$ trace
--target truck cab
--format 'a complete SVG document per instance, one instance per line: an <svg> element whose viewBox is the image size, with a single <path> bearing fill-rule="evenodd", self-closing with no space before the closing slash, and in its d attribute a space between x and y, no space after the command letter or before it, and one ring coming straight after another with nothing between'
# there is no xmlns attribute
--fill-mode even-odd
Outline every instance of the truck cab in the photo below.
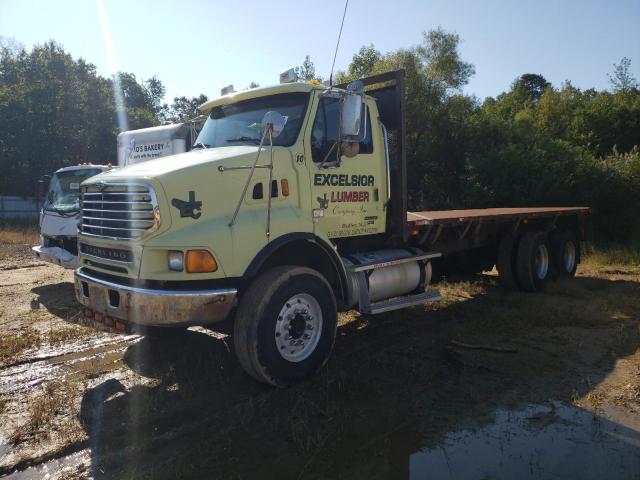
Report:
<svg viewBox="0 0 640 480"><path fill-rule="evenodd" d="M44 184L45 180L49 180L48 188L44 196L39 218L40 236L40 245L31 247L35 257L67 268L77 268L77 225L80 219L80 204L79 200L80 184L86 179L110 169L112 167L101 165L91 165L87 164L61 168L50 177L41 178L40 183Z"/></svg>
<svg viewBox="0 0 640 480"><path fill-rule="evenodd" d="M258 380L275 385L286 385L306 378L323 365L331 350L336 332L337 312L355 308L368 315L439 300L438 292L429 288L433 262L447 252L487 252L483 259L491 268L509 232L508 259L517 248L517 232L523 216L533 216L523 229L555 229L578 210L500 211L480 229L483 213L407 212L403 71L379 75L340 88L311 83L294 82L228 94L200 106L207 119L191 151L170 157L155 159L98 175L81 184L81 221L79 225L79 267L75 274L76 295L89 321L126 331L140 327L186 327L200 324L215 329L231 323L237 357L247 372ZM547 232L534 237L527 236L523 268L529 274L537 254L549 262ZM565 234L563 248L578 237ZM547 278L548 268L539 267L541 281ZM549 228L546 218L555 218Z"/></svg>

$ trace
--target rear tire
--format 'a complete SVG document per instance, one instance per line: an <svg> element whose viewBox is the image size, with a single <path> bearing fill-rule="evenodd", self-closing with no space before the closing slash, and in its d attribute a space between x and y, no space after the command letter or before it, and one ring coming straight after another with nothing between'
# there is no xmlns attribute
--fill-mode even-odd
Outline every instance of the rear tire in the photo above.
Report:
<svg viewBox="0 0 640 480"><path fill-rule="evenodd" d="M547 236L544 232L539 232L531 231L524 234L518 246L517 257L517 276L519 285L524 291L535 292L542 289L546 280L549 276L550 268L550 251Z"/></svg>
<svg viewBox="0 0 640 480"><path fill-rule="evenodd" d="M315 374L327 361L335 341L337 322L337 308L333 290L324 277L316 271L305 267L284 266L274 268L260 275L250 286L240 302L234 325L234 344L238 360L246 372L259 381L276 386L286 386L303 380Z"/></svg>
<svg viewBox="0 0 640 480"><path fill-rule="evenodd" d="M519 288L516 272L516 259L519 240L519 236L512 234L507 234L500 242L498 252L498 257L496 266L499 273L499 282L506 288L512 290L518 290Z"/></svg>
<svg viewBox="0 0 640 480"><path fill-rule="evenodd" d="M563 229L554 233L551 237L550 243L551 247L551 255L554 271L559 277L568 278L574 277L580 260L580 245L573 230Z"/></svg>

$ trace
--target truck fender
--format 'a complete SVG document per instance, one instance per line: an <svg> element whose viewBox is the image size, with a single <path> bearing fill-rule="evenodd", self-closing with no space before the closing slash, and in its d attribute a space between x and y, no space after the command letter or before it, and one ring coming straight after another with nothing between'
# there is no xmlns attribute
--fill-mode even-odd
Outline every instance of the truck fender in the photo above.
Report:
<svg viewBox="0 0 640 480"><path fill-rule="evenodd" d="M348 296L346 271L340 258L331 245L321 238L309 232L296 232L283 235L269 242L253 259L241 277L240 285L243 290L259 274L267 269L277 266L294 264L312 268L324 275L333 288L339 304L339 310Z"/></svg>

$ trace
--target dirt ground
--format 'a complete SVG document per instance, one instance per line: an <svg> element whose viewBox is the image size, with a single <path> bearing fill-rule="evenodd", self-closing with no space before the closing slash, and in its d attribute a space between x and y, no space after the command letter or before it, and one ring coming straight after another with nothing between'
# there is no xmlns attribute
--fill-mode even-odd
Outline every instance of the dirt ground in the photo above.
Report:
<svg viewBox="0 0 640 480"><path fill-rule="evenodd" d="M230 339L199 327L161 339L104 332L83 325L73 291L72 272L31 258L28 246L17 241L0 246L0 474L15 478L279 478L552 478L555 472L574 472L585 459L595 463L582 478L640 478L640 419L640 266L610 263L605 255L585 259L575 280L550 283L543 295L505 292L492 274L441 284L442 303L372 317L342 314L335 349L327 366L314 379L290 389L272 389L248 378L235 360ZM552 466L552 450L562 449L568 440L578 458L563 454L564 465ZM539 442L524 453L512 453L518 439ZM581 424L592 430L597 422L599 436L590 435L576 441ZM431 475L440 464L437 455L444 455L444 473ZM620 465L603 476L598 471L606 465ZM488 460L488 470L467 470ZM556 447L541 455L545 443ZM501 424L510 423L508 436Z"/></svg>

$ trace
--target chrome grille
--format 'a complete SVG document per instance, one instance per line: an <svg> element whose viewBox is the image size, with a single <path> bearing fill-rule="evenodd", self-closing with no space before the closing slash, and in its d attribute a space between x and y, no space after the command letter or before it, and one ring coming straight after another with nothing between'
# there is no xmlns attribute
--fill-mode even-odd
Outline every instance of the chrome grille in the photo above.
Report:
<svg viewBox="0 0 640 480"><path fill-rule="evenodd" d="M80 197L82 217L79 229L82 234L91 236L130 240L137 239L157 228L159 221L159 215L156 198L153 189L146 185L138 184L110 184L98 183L82 187Z"/></svg>

